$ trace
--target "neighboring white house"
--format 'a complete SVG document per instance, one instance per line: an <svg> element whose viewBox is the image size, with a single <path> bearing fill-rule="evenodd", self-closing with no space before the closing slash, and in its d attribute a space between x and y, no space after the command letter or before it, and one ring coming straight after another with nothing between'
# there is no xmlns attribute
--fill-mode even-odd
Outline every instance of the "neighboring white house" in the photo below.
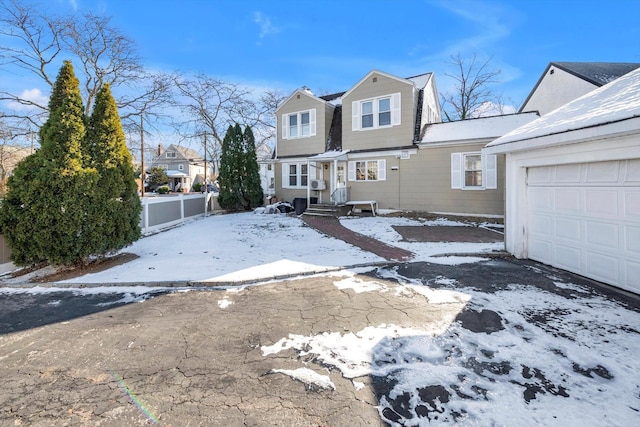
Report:
<svg viewBox="0 0 640 427"><path fill-rule="evenodd" d="M537 111L541 116L602 86L622 76L639 67L640 63L581 62L551 62L545 70L521 107L519 112Z"/></svg>
<svg viewBox="0 0 640 427"><path fill-rule="evenodd" d="M205 163L204 158L196 151L192 149L171 144L165 151L159 146L159 155L152 163L149 168L159 167L165 169L169 180L169 186L172 191L183 191L187 192L191 191L193 184L199 183L203 183L205 179L205 167L209 167L206 171L206 182L212 182L212 171L210 162Z"/></svg>
<svg viewBox="0 0 640 427"><path fill-rule="evenodd" d="M506 178L505 241L507 250L519 258L529 258L640 294L640 68L628 74L569 103L548 114L501 137L487 145L483 154L506 154Z"/></svg>
<svg viewBox="0 0 640 427"><path fill-rule="evenodd" d="M258 163L262 189L265 196L267 199L275 195L275 159L273 159L273 151L269 145L262 145L256 149L256 154Z"/></svg>

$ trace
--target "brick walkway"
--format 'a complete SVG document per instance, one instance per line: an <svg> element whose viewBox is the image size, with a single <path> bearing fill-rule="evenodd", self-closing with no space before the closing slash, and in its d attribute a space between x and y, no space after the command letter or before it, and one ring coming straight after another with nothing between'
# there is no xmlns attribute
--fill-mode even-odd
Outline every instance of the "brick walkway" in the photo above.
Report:
<svg viewBox="0 0 640 427"><path fill-rule="evenodd" d="M303 220L311 227L325 234L339 239L384 258L389 261L407 261L411 259L415 256L412 252L393 246L387 244L359 233L352 231L341 225L338 219L334 217L303 215Z"/></svg>

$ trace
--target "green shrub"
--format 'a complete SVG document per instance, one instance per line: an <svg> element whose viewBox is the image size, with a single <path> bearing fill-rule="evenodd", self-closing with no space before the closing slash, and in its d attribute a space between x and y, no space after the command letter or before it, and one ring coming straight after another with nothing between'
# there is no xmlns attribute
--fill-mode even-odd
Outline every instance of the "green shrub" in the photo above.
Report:
<svg viewBox="0 0 640 427"><path fill-rule="evenodd" d="M156 191L159 194L166 194L170 192L170 188L168 186L164 185L157 188Z"/></svg>
<svg viewBox="0 0 640 427"><path fill-rule="evenodd" d="M202 184L198 182L198 183L193 184L193 191L196 192L200 192L202 189Z"/></svg>

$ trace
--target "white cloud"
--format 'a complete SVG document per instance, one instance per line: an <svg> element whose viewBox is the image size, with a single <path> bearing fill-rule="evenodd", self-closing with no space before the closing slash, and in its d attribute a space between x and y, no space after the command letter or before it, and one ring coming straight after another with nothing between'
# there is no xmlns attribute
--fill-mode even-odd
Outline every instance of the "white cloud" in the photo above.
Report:
<svg viewBox="0 0 640 427"><path fill-rule="evenodd" d="M47 95L43 94L41 90L37 88L31 89L26 89L21 92L18 96L19 98L33 103L45 107L48 103L49 98ZM6 105L11 109L15 111L26 111L33 110L35 107L27 103L22 103L15 101L9 101Z"/></svg>
<svg viewBox="0 0 640 427"><path fill-rule="evenodd" d="M276 34L281 32L281 28L277 27L272 23L270 18L261 12L255 12L254 15L253 22L257 24L260 29L259 38L262 39L270 35Z"/></svg>

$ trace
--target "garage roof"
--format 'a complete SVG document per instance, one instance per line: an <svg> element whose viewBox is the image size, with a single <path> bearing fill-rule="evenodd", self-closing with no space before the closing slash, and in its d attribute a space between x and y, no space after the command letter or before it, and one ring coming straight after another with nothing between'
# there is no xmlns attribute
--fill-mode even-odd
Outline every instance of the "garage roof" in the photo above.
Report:
<svg viewBox="0 0 640 427"><path fill-rule="evenodd" d="M615 133L634 131L640 133L640 68L639 68L614 81L595 90L503 136L488 144L485 149L489 153L500 153L538 148L572 142L576 142L576 137L569 141L567 137L549 139L545 137L592 129L607 125L617 124ZM591 132L593 136L599 132Z"/></svg>

